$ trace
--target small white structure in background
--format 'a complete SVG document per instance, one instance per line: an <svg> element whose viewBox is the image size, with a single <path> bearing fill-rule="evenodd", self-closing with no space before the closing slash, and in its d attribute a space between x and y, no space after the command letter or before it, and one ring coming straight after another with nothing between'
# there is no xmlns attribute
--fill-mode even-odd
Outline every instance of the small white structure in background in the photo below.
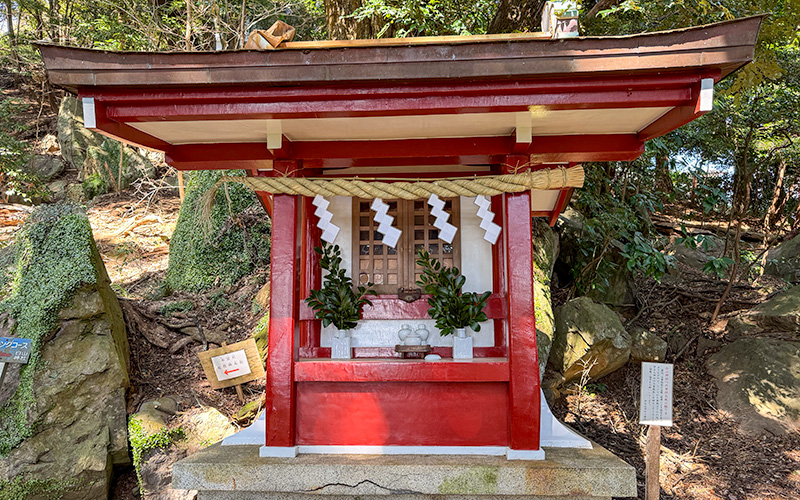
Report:
<svg viewBox="0 0 800 500"><path fill-rule="evenodd" d="M580 8L580 4L575 1L565 0L567 1L551 1L546 3L543 9L541 26L543 32L548 32L552 34L554 38L560 38L575 37L579 36L579 26L578 19Z"/></svg>
<svg viewBox="0 0 800 500"><path fill-rule="evenodd" d="M319 195L316 195L312 203L317 208L314 213L319 219L317 227L322 230L321 239L332 244L339 232L340 228L332 223L333 213L328 210L330 203L323 197Z"/></svg>
<svg viewBox="0 0 800 500"><path fill-rule="evenodd" d="M389 205L379 198L375 198L371 206L371 209L376 212L374 219L378 224L377 231L383 235L383 243L395 249L402 232L402 231L392 226L394 220L393 216L388 215Z"/></svg>
<svg viewBox="0 0 800 500"><path fill-rule="evenodd" d="M451 215L444 211L445 202L439 198L436 194L431 194L428 200L428 204L433 208L429 212L436 217L433 226L440 230L439 237L442 240L448 243L452 243L457 231L456 227L448 222L450 216Z"/></svg>

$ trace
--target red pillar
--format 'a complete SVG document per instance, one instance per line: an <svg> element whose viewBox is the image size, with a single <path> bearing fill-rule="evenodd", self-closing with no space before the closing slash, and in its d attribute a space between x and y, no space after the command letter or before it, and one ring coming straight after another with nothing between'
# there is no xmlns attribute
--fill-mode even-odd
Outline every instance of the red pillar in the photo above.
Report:
<svg viewBox="0 0 800 500"><path fill-rule="evenodd" d="M314 248L321 245L321 231L316 224L318 219L314 214L316 207L312 204L313 198L309 197L302 197L300 226L301 224L300 249L301 253L300 270L300 291L299 300L302 301L309 296L311 290L321 288L322 283L321 270L319 263L321 257L315 252ZM320 321L301 321L300 326L300 357L314 357L314 353L319 351L321 327Z"/></svg>
<svg viewBox="0 0 800 500"><path fill-rule="evenodd" d="M293 456L295 443L295 398L293 376L293 367L295 355L295 333L297 320L296 291L297 276L296 243L298 196L288 195L274 195L273 201L271 264L271 286L269 340L269 347L266 371L266 449L262 449L262 456Z"/></svg>
<svg viewBox="0 0 800 500"><path fill-rule="evenodd" d="M510 375L509 386L509 459L544 459L539 443L540 417L540 387L535 326L532 261L532 233L530 192L504 195L504 240L506 249L508 302L509 360Z"/></svg>

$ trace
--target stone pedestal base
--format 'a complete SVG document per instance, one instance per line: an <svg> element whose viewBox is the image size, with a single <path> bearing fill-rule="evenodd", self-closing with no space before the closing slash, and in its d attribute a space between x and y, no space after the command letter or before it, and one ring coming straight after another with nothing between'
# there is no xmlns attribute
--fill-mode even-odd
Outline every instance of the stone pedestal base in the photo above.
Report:
<svg viewBox="0 0 800 500"><path fill-rule="evenodd" d="M510 461L501 456L470 456L390 455L368 456L301 454L294 458L259 458L259 445L220 446L215 445L176 463L173 470L173 488L199 490L199 500L350 500L360 499L381 500L391 495L393 500L593 500L636 496L636 476L633 468L596 444L592 449L545 448L546 460Z"/></svg>

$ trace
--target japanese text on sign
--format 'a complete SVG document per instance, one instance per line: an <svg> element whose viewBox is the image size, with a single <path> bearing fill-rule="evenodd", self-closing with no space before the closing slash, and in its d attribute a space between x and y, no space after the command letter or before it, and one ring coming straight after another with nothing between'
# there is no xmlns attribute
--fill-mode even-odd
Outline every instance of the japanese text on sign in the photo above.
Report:
<svg viewBox="0 0 800 500"><path fill-rule="evenodd" d="M640 425L672 426L673 372L673 365L666 363L658 363L642 362L642 377L640 399Z"/></svg>
<svg viewBox="0 0 800 500"><path fill-rule="evenodd" d="M211 360L217 377L220 381L234 378L249 374L251 373L245 350L240 350L218 356L212 357Z"/></svg>
<svg viewBox="0 0 800 500"><path fill-rule="evenodd" d="M29 339L0 337L0 363L19 363L23 364L28 363L32 347L32 341Z"/></svg>

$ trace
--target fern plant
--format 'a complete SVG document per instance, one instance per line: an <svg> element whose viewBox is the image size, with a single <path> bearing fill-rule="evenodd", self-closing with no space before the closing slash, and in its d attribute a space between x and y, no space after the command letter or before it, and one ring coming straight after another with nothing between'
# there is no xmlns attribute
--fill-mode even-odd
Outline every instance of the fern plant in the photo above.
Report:
<svg viewBox="0 0 800 500"><path fill-rule="evenodd" d="M354 288L352 279L345 275L345 270L341 268L341 251L338 245L333 245L323 242L322 247L315 247L314 251L320 255L320 267L327 272L322 288L318 290L311 290L309 296L305 301L314 310L316 319L322 320L322 324L326 327L332 324L339 330L348 330L356 327L364 305L372 305L366 296L377 294L371 289L372 283Z"/></svg>
<svg viewBox="0 0 800 500"><path fill-rule="evenodd" d="M428 300L429 309L428 313L435 321L441 335L452 335L456 329L469 327L476 332L480 331L480 322L487 320L487 316L483 309L491 292L487 291L481 294L474 292L462 292L466 279L456 267L449 267L442 265L440 261L431 258L428 252L423 249L418 249L416 262L422 269L422 273L417 283L426 293L432 295Z"/></svg>

